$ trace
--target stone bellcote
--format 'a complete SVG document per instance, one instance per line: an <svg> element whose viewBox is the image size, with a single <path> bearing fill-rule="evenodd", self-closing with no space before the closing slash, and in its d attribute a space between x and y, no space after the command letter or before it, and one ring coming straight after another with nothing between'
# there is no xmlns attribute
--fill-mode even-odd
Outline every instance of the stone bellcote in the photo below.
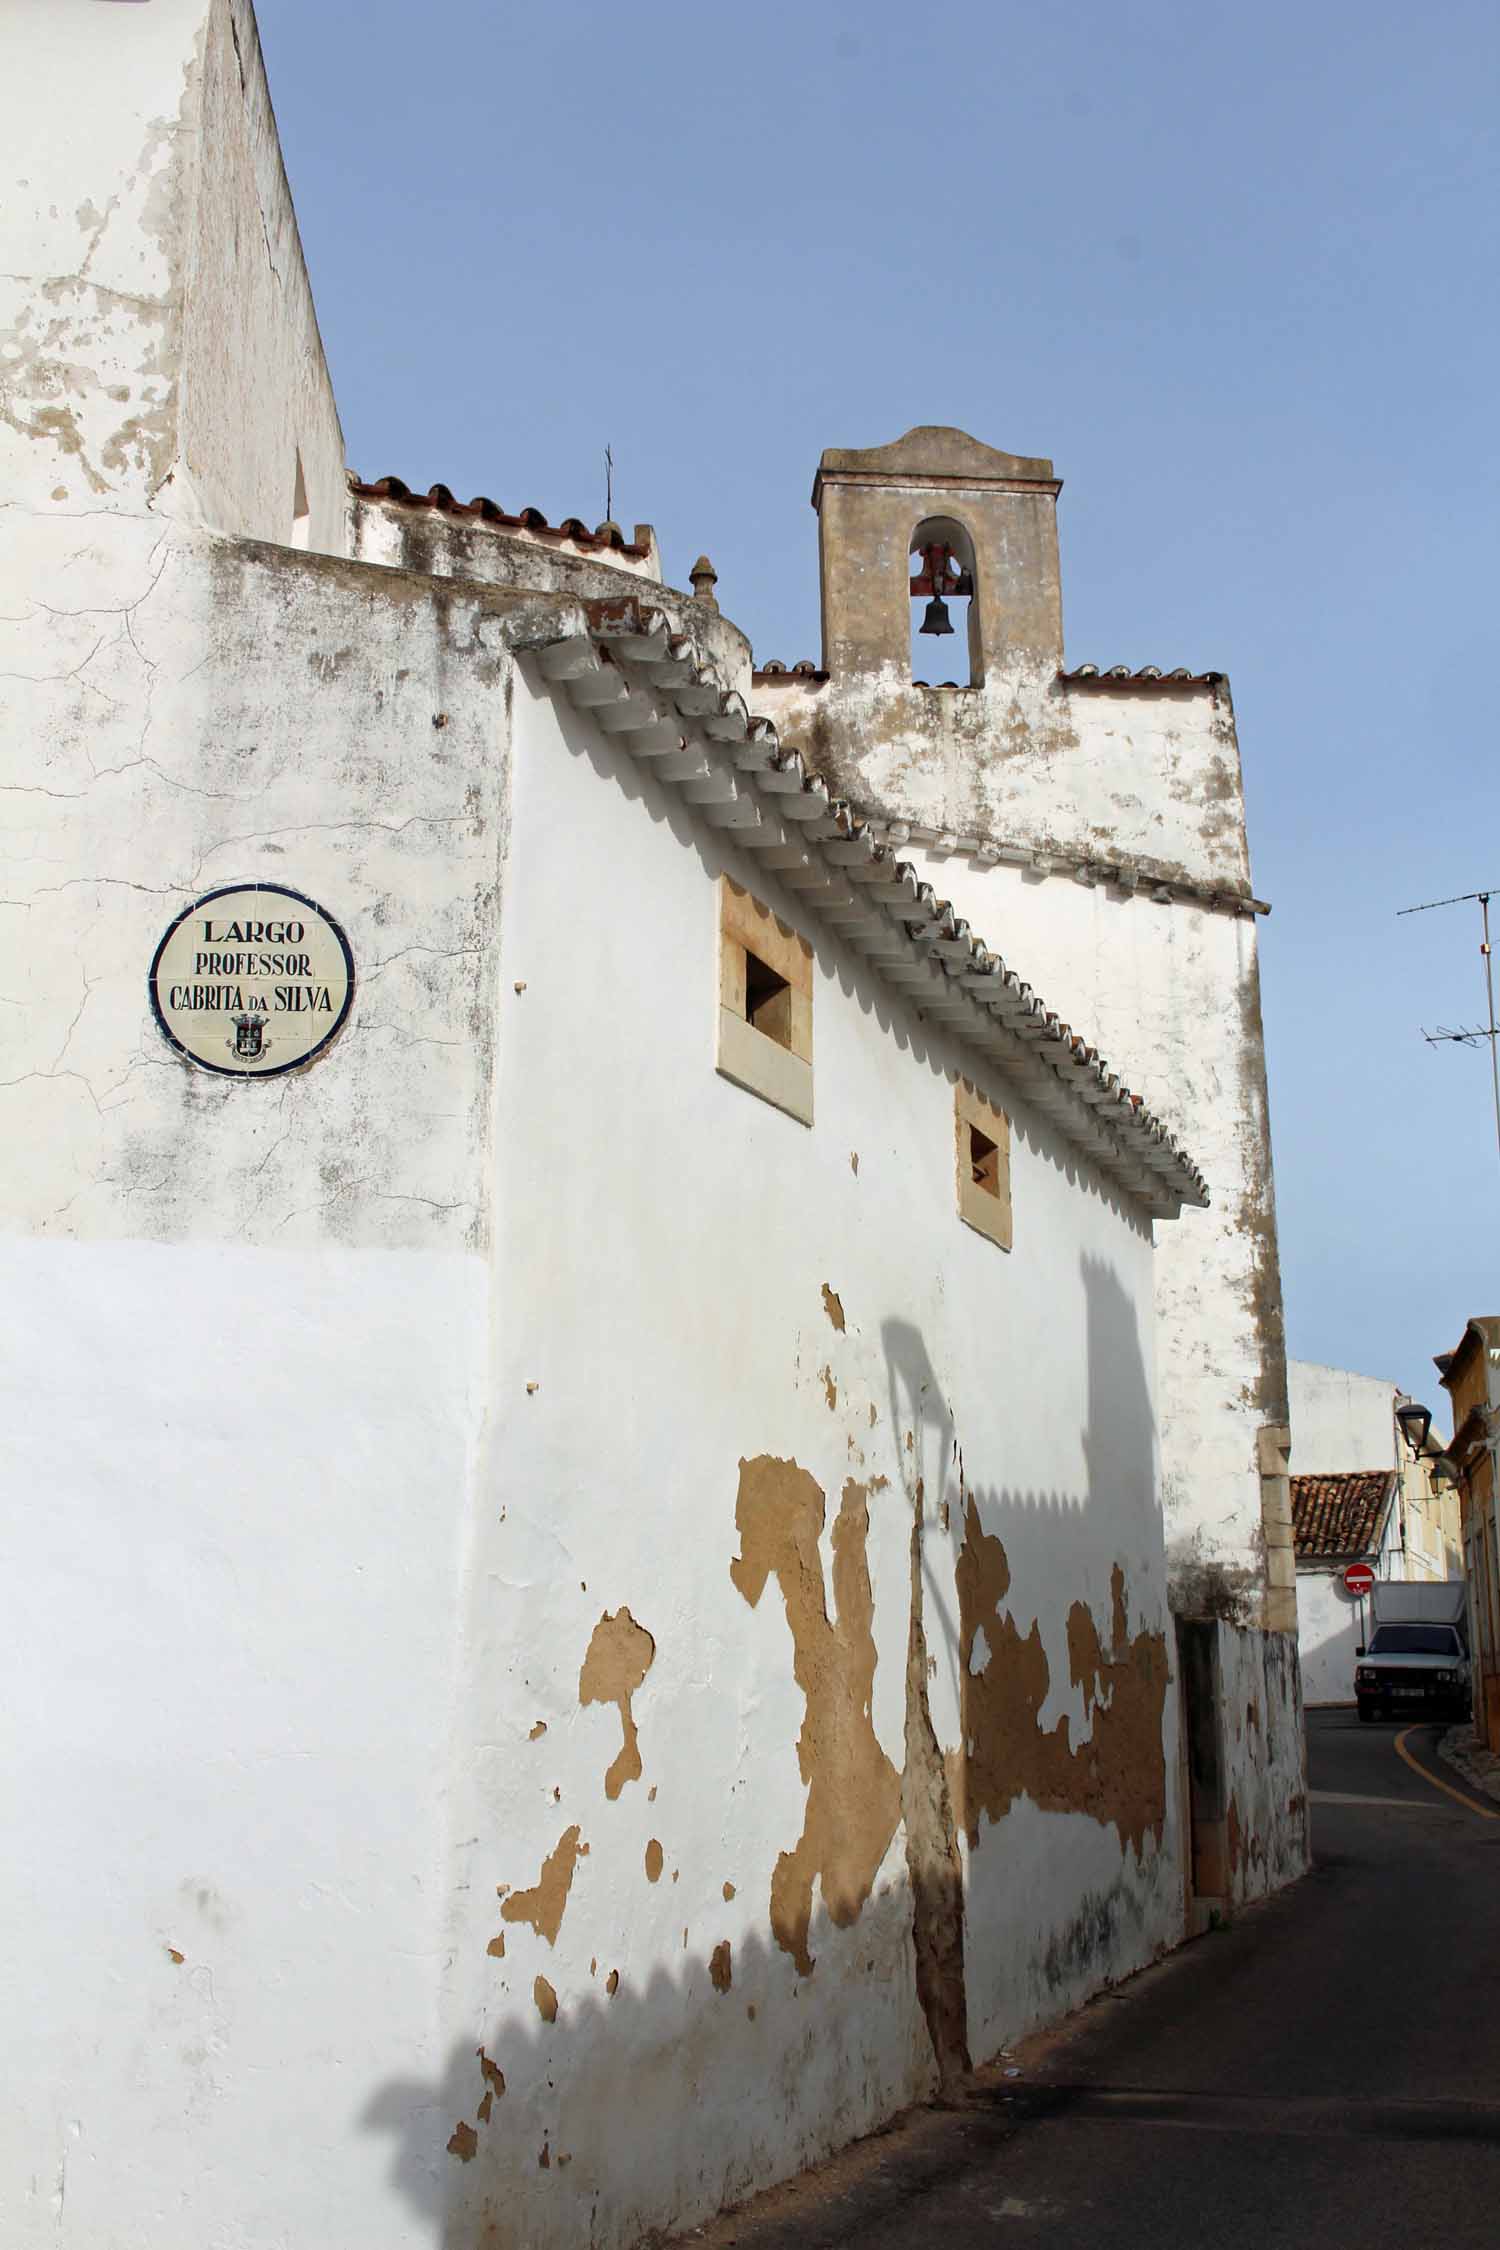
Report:
<svg viewBox="0 0 1500 2250"><path fill-rule="evenodd" d="M975 685L991 673L1034 665L1055 670L1063 658L1056 502L1061 486L1048 459L1008 455L948 426L919 426L885 447L825 450L811 495L819 520L824 669L837 679L895 668L909 676L911 558L919 531L944 538L973 580L969 660Z"/></svg>

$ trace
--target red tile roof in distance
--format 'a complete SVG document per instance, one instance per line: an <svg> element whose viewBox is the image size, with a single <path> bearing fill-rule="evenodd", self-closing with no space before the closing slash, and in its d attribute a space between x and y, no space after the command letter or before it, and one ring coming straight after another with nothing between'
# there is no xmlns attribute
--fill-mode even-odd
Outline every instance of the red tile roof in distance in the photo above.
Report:
<svg viewBox="0 0 1500 2250"><path fill-rule="evenodd" d="M1375 1552L1381 1538L1386 1508L1396 1485L1396 1472L1388 1469L1316 1475L1294 1475L1290 1478L1295 1552L1298 1556L1359 1556Z"/></svg>

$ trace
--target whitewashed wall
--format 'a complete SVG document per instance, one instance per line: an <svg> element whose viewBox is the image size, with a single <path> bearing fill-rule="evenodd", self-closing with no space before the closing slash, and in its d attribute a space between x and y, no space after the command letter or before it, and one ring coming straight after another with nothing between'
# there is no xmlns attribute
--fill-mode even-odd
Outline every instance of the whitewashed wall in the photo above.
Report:
<svg viewBox="0 0 1500 2250"><path fill-rule="evenodd" d="M1368 1600L1363 1603L1346 1593L1342 1581L1343 1565L1312 1565L1300 1562L1297 1575L1300 1652L1304 1699L1308 1706L1353 1703L1356 1648L1367 1639L1372 1620ZM1373 1559L1379 1577L1392 1577L1391 1548L1396 1513L1393 1509L1380 1554Z"/></svg>
<svg viewBox="0 0 1500 2250"><path fill-rule="evenodd" d="M790 674L756 676L755 705L775 721L784 740L807 744L813 764L831 771L858 802L890 819L1105 864L1124 863L1231 896L1249 896L1250 881L1239 756L1227 690L1171 688L1114 690L1098 682L1072 689L1057 677L1057 655L1030 662L1011 656L991 666L984 687L956 692L914 687L904 664L817 684Z"/></svg>
<svg viewBox="0 0 1500 2250"><path fill-rule="evenodd" d="M1227 1853L1231 1900L1240 1905L1276 1891L1306 1871L1309 1859L1302 1688L1296 1635L1245 1630L1221 1621L1216 1627L1224 1719L1223 1736L1228 1796Z"/></svg>
<svg viewBox="0 0 1500 2250"><path fill-rule="evenodd" d="M942 854L913 843L903 853L1046 998L1170 1127L1206 1175L1212 1203L1158 1229L1155 1287L1163 1492L1170 1567L1186 1581L1218 1576L1256 1615L1265 1566L1257 1432L1279 1418L1280 1301L1264 1155L1264 1075L1258 1037L1247 1037L1246 1014L1256 990L1255 922L1181 900L1171 906L1013 867Z"/></svg>
<svg viewBox="0 0 1500 2250"><path fill-rule="evenodd" d="M1037 1628L1050 1682L1039 1718L1087 1738L1091 1722L1068 1673L1067 1610L1086 1602L1109 1644L1112 1566L1125 1571L1130 1635L1168 1633L1154 1462L1149 1235L1020 1112L1014 1148L1015 1246L1007 1258L955 1216L951 1055L827 944L817 945L814 1126L810 1131L714 1074L716 848L585 723L518 684L517 787L501 982L497 1265L505 1295L468 1588L466 1740L456 1780L446 2075L402 2090L412 2109L395 2176L462 2241L503 2220L534 2245L629 2241L650 2225L684 2224L867 2128L932 2084L931 2050L916 1987L905 1847L898 1832L861 1916L844 1930L814 1911L810 1978L777 1943L768 1913L774 1867L801 1832L808 1793L797 1750L808 1702L776 1580L752 1609L733 1579L742 1459L799 1463L828 1497L814 1603L839 1625L832 1526L848 1478L868 1486L875 1737L895 1770L909 1765L912 1507L921 1490L922 1596L933 1726L946 1751L963 1732L954 1576L965 1524L958 1475L1008 1556L1018 1634ZM969 2041L976 2058L1176 1940L1183 1912L1176 1806L1139 1855L1085 1809L1043 1810L1025 1796L967 1852ZM600 1617L624 1609L654 1637L654 1658L634 1702L643 1772L611 1801L603 1781L622 1738L617 1711L579 1703L579 1673ZM499 1888L528 1886L576 1826L579 1856L556 1941L505 1914ZM1152 1746L1159 1776L1176 1772L1171 1693ZM727 1944L734 1983L716 1990L710 1961ZM557 1994L555 2023L537 2013L537 1976ZM481 2122L489 2064L507 2086ZM666 1855L657 1884L645 1867L653 1838Z"/></svg>
<svg viewBox="0 0 1500 2250"><path fill-rule="evenodd" d="M472 601L418 602L392 578L125 517L32 520L11 510L0 529L0 995L0 1131L7 1149L0 1279L8 1342L0 1379L0 1487L8 1497L0 1591L7 1801L15 1811L4 1861L0 2236L9 2250L197 2250L204 2242L417 2244L429 2234L385 2187L371 2089L438 2065L438 1977L448 1909L445 1804L468 1497L488 1364L487 1159L498 882L504 847L504 692ZM166 924L199 892L244 878L282 880L315 896L348 930L359 980L347 1029L308 1073L250 1084L195 1073L170 1051L150 1018L145 973Z"/></svg>
<svg viewBox="0 0 1500 2250"><path fill-rule="evenodd" d="M0 477L7 499L70 512L139 508L257 537L291 540L299 452L309 506L303 542L329 553L342 550L346 497L343 447L248 0L152 0L150 5L100 5L94 0L0 0L0 36L11 94L5 117L6 254L0 282Z"/></svg>
<svg viewBox="0 0 1500 2250"><path fill-rule="evenodd" d="M1401 1466L1403 1449L1393 1415L1398 1389L1387 1379L1373 1378L1311 1362L1294 1360L1287 1362L1292 1436L1291 1469L1295 1475L1334 1474L1364 1469L1395 1469Z"/></svg>
<svg viewBox="0 0 1500 2250"><path fill-rule="evenodd" d="M1294 1639L1260 1629L1267 1575L1295 1601L1289 1523L1281 1552L1268 1556L1259 1433L1283 1416L1281 1310L1260 1034L1255 921L1180 899L1172 904L912 845L906 851L936 888L1081 1031L1186 1146L1208 1181L1212 1204L1157 1227L1154 1278L1159 1443L1167 1557L1175 1607L1217 1615L1221 1750L1226 1791L1228 1896L1241 1903L1290 1880L1306 1867L1305 1769Z"/></svg>
<svg viewBox="0 0 1500 2250"><path fill-rule="evenodd" d="M604 740L510 669L513 599L124 517L12 516L0 554L5 740L0 1126L14 1149L0 1277L15 1333L0 1421L14 1545L3 1561L11 1797L29 1809L6 1865L7 2080L22 2090L0 2130L0 2233L17 2247L468 2241L488 2211L544 2243L624 2244L795 2168L931 2086L934 2054L916 1968L907 1830L942 1861L941 1770L995 1684L1031 1694L1030 1789L973 1813L966 1970L926 1957L977 2058L1177 1940L1183 1900L1152 1388L1150 1227L1018 1112L1009 1258L955 1217L951 1052L820 945L811 1133L714 1073L716 859ZM350 934L358 984L349 1026L307 1073L256 1085L204 1078L164 1047L145 1000L153 944L183 904L219 883L262 878L310 893ZM809 1811L788 1605L810 1553L748 1598L740 1461L797 1462L828 1499L803 1632L835 1682L833 1771L884 1775L906 1809L856 1915L842 1863L815 1870L807 1972L771 1928L770 1882ZM622 1716L579 1692L593 1630L626 1607L655 1643L634 1707L643 1772L606 1794ZM515 1909L573 1826L580 1846L554 1942ZM954 1585L961 1543L1004 1591L962 1662ZM1099 1703L1080 1652L1092 1630L1108 1671ZM915 1637L910 1537L919 1490L922 1535ZM520 783L511 808L511 703L520 713ZM1139 1679L1162 1698L1130 1729Z"/></svg>

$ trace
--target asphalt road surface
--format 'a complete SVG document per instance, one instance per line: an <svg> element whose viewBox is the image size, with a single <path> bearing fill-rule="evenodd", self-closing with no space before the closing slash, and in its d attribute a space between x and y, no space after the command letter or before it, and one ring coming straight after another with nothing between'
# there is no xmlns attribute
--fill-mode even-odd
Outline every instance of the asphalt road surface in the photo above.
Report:
<svg viewBox="0 0 1500 2250"><path fill-rule="evenodd" d="M1018 2049L1019 2081L988 2071L962 2108L918 2112L817 2171L684 2239L709 2250L919 2250L1044 2243L1080 2250L1258 2250L1281 2244L1325 2250L1494 2250L1500 2243L1500 1807L1474 1795L1436 1756L1437 1726L1359 1725L1352 1710L1309 1715L1309 1759L1315 1867L1305 1880L1081 2012L1065 2029Z"/></svg>

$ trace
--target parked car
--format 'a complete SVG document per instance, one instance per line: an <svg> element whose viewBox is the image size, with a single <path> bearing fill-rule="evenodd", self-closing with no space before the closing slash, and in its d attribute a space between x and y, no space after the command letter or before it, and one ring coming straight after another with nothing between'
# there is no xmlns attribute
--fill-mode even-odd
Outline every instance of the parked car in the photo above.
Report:
<svg viewBox="0 0 1500 2250"><path fill-rule="evenodd" d="M1455 1625L1420 1622L1377 1623L1367 1647L1357 1649L1355 1688L1360 1721L1398 1714L1465 1716L1470 1709L1470 1676L1468 1655L1461 1632Z"/></svg>

